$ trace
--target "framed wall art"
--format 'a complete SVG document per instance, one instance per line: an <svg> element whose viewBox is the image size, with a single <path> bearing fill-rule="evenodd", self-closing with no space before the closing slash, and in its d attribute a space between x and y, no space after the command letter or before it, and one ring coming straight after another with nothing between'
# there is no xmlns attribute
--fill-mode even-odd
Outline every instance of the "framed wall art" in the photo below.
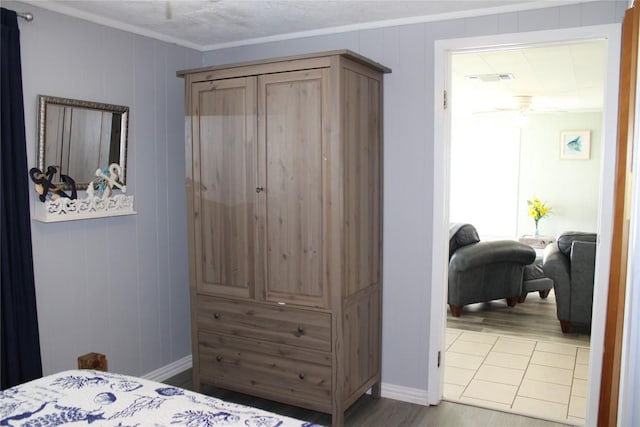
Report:
<svg viewBox="0 0 640 427"><path fill-rule="evenodd" d="M590 158L590 130L581 130L579 131L561 131L560 140L560 159L587 160Z"/></svg>

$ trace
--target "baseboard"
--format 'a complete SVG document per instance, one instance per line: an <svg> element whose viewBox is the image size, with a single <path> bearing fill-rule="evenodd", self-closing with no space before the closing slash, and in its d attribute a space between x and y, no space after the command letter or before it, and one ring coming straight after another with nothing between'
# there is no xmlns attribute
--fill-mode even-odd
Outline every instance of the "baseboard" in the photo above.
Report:
<svg viewBox="0 0 640 427"><path fill-rule="evenodd" d="M144 375L141 377L153 381L161 382L178 374L183 372L188 369L192 368L192 357L190 354L180 359Z"/></svg>
<svg viewBox="0 0 640 427"><path fill-rule="evenodd" d="M428 405L427 394L427 390L418 389L386 383L381 383L381 397L427 406Z"/></svg>
<svg viewBox="0 0 640 427"><path fill-rule="evenodd" d="M427 392L424 390L391 384L385 383L381 383L381 393L382 397L401 401L411 403L423 405L427 405ZM161 382L179 374L192 367L192 358L190 354L180 359L153 371L141 376L143 378L154 381Z"/></svg>

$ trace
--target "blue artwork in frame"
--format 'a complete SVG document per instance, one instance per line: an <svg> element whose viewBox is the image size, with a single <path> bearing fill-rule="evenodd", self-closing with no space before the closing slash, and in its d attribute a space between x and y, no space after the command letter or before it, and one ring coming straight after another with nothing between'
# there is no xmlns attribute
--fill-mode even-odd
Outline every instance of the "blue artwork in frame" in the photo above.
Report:
<svg viewBox="0 0 640 427"><path fill-rule="evenodd" d="M588 160L590 157L590 130L584 131L562 131L560 141L560 159Z"/></svg>

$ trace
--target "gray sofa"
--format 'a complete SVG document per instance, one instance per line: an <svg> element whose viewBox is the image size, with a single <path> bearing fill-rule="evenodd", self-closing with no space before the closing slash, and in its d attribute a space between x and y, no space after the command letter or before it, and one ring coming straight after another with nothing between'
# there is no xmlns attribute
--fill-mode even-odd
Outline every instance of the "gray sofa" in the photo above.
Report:
<svg viewBox="0 0 640 427"><path fill-rule="evenodd" d="M455 318L460 316L464 305L481 302L486 302L503 298L507 298L507 304L511 307L515 305L522 292L523 273L526 266L534 262L536 257L535 250L527 245L513 240L486 241L480 242L479 236L472 224L450 224L449 258L448 301L452 314Z"/></svg>
<svg viewBox="0 0 640 427"><path fill-rule="evenodd" d="M558 237L557 242L546 247L544 254L542 267L545 275L553 280L556 298L557 316L560 322L562 331L566 333L578 327L590 329L591 323L594 280L596 247L597 235L593 233L575 232L566 232Z"/></svg>

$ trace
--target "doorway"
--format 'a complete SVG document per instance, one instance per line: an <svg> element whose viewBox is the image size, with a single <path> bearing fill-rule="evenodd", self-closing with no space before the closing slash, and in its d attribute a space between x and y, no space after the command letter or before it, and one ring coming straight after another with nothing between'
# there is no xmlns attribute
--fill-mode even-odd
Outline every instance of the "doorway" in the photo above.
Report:
<svg viewBox="0 0 640 427"><path fill-rule="evenodd" d="M538 259L533 264L541 266L545 243L566 231L596 232L601 171L601 137L605 42L596 40L568 44L536 45L516 49L458 53L451 54L451 152L449 214L449 223L470 223L476 228L482 241L521 239L534 248ZM513 307L508 307L504 299L466 305L458 318L447 312L443 399L527 415L533 414L552 421L584 423L590 334L585 329L562 333L556 314L556 295L544 281L546 293L531 292ZM563 159L559 154L560 134L568 129L583 129L588 136L581 148L590 149L586 160ZM552 211L539 221L539 241L534 236L535 223L528 215L528 202L538 196ZM540 270L528 266L526 276Z"/></svg>
<svg viewBox="0 0 640 427"><path fill-rule="evenodd" d="M618 75L619 63L620 25L606 25L571 29L441 41L436 43L434 86L435 93L443 93L450 88L451 54L465 52L502 49L512 49L541 44L566 43L589 40L603 40L606 44L606 70L602 124L602 150L600 190L598 209L597 231L599 237L594 294L593 316L589 362L589 378L586 401L586 424L593 423L597 412L604 331L604 317L611 242L613 183L615 163L615 151ZM437 363L445 346L445 313L448 254L449 182L450 156L451 111L444 109L444 102L441 109L436 106L434 135L436 143L434 149L434 206L431 316L428 385L428 398L430 404L437 404L442 397L443 383L443 369Z"/></svg>

